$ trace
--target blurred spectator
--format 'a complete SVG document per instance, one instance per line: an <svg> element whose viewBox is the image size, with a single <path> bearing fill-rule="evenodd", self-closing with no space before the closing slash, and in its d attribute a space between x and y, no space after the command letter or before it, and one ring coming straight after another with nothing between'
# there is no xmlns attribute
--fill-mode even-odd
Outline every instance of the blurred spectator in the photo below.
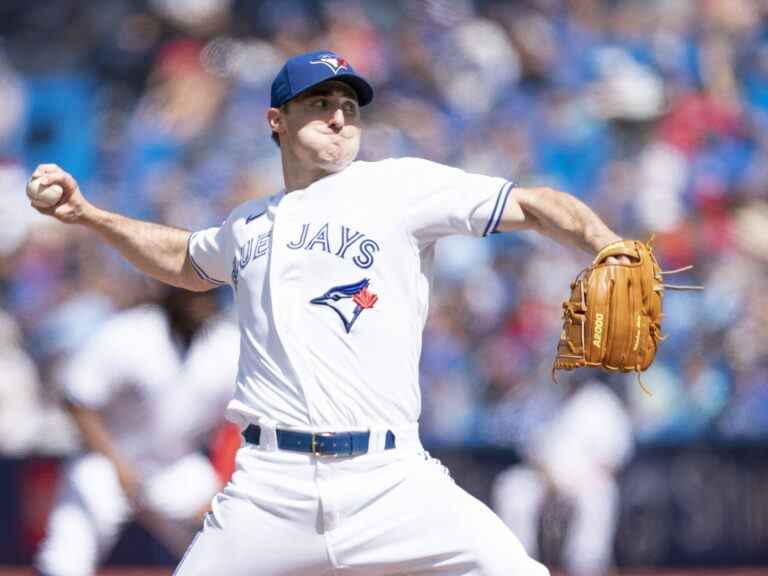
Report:
<svg viewBox="0 0 768 576"><path fill-rule="evenodd" d="M524 448L525 463L505 470L495 480L492 497L494 509L510 527L533 557L538 557L538 538L540 517L545 499L560 496L573 507L563 558L563 566L571 576L606 576L611 568L613 539L618 517L619 495L617 475L631 454L633 444L630 420L621 402L607 385L597 380L588 380L568 393L561 406L554 415L537 423L530 441Z"/></svg>
<svg viewBox="0 0 768 576"><path fill-rule="evenodd" d="M22 152L21 140L27 108L27 95L23 86L22 80L7 60L4 52L0 49L0 101L3 105L0 109L0 192L3 200L0 204L0 259L6 258L13 253L24 240L33 222L40 222L45 218L31 208L25 196L17 193L25 187L27 177L25 168L18 158Z"/></svg>
<svg viewBox="0 0 768 576"><path fill-rule="evenodd" d="M36 442L36 434L41 431L39 424L42 416L40 405L38 372L33 362L21 347L21 332L13 319L0 309L0 372L3 376L0 380L0 455L14 455L27 453Z"/></svg>
<svg viewBox="0 0 768 576"><path fill-rule="evenodd" d="M42 574L91 574L112 548L126 523L134 518L179 556L187 547L220 482L210 462L198 452L204 435L219 424L234 387L239 336L231 321L215 317L216 303L213 294L164 289L157 304L128 309L110 319L61 365L59 377L66 405L83 439L83 452L68 463L61 478L57 498L48 521L46 537L35 561Z"/></svg>

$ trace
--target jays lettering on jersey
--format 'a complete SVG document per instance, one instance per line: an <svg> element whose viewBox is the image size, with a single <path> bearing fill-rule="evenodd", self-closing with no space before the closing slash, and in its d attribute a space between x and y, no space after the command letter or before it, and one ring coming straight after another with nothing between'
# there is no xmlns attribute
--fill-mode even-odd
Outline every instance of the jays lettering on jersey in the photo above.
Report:
<svg viewBox="0 0 768 576"><path fill-rule="evenodd" d="M419 159L406 158L354 163L341 172L320 179L307 188L245 203L235 209L221 226L193 233L188 249L198 275L215 284L229 283L234 288L241 332L240 365L235 396L229 406L229 418L242 423L260 421L312 430L344 430L416 424L421 406L418 375L422 331L426 319L435 241L444 235L459 234L483 236L495 231L510 194L511 184L503 179L478 175Z"/></svg>

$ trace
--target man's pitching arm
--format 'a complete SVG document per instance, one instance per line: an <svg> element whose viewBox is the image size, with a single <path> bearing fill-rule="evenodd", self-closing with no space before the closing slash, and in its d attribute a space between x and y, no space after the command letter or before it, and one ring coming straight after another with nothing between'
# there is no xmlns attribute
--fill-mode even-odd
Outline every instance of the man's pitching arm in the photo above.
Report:
<svg viewBox="0 0 768 576"><path fill-rule="evenodd" d="M499 231L508 231L533 229L563 244L575 246L592 254L596 253L606 245L621 240L587 205L571 195L544 187L528 188L516 187L511 190L498 227Z"/></svg>
<svg viewBox="0 0 768 576"><path fill-rule="evenodd" d="M43 214L49 215L65 223L80 224L95 231L141 271L162 282L192 291L204 291L216 287L198 276L191 264L187 250L187 246L191 233L178 228L137 220L98 208L92 204L83 196L75 179L55 164L44 164L37 167L31 178L43 177L42 186L57 184L62 186L64 193L60 202L52 208L38 209Z"/></svg>

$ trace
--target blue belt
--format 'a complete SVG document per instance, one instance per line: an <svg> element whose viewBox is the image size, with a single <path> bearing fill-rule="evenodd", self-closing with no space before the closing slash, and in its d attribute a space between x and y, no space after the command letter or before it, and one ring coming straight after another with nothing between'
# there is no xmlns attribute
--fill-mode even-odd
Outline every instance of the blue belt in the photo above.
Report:
<svg viewBox="0 0 768 576"><path fill-rule="evenodd" d="M369 452L370 431L358 432L314 433L277 429L276 432L278 449L307 453L317 456L351 456L363 454ZM242 433L246 441L259 446L261 434L260 426L251 424ZM394 432L387 430L385 444L385 450L394 449L396 445Z"/></svg>

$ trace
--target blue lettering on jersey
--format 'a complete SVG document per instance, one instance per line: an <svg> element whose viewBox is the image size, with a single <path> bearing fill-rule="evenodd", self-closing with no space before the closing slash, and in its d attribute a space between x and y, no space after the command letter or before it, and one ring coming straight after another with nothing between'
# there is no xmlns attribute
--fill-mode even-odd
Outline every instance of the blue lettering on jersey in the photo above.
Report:
<svg viewBox="0 0 768 576"><path fill-rule="evenodd" d="M271 246L271 232L259 235L256 240L254 255L254 259L263 256L268 253Z"/></svg>
<svg viewBox="0 0 768 576"><path fill-rule="evenodd" d="M270 231L259 235L255 238L251 238L243 245L236 252L233 262L231 275L233 286L237 289L240 274L251 262L267 254L270 250L272 233L270 229Z"/></svg>
<svg viewBox="0 0 768 576"><path fill-rule="evenodd" d="M365 269L370 268L374 261L373 253L380 250L379 245L373 240L367 238L360 243L360 255L354 257L353 262L361 268Z"/></svg>
<svg viewBox="0 0 768 576"><path fill-rule="evenodd" d="M316 245L320 245L324 252L330 252L330 249L328 235L328 230L329 224L325 223L317 232L311 240L307 244L306 249L310 250Z"/></svg>
<svg viewBox="0 0 768 576"><path fill-rule="evenodd" d="M252 254L253 243L253 239L249 239L245 245L240 248L240 258L239 265L241 269L246 267L250 263Z"/></svg>
<svg viewBox="0 0 768 576"><path fill-rule="evenodd" d="M353 231L349 228L345 226L341 226L341 246L335 254L343 259L348 248L352 246L355 242L363 237L363 234L357 231Z"/></svg>
<svg viewBox="0 0 768 576"><path fill-rule="evenodd" d="M379 244L371 238L366 237L363 233L342 225L338 227L339 231L338 235L331 233L329 223L324 223L310 238L311 223L303 224L297 239L286 244L289 249L297 250L304 249L310 251L318 245L325 252L331 253L337 242L338 248L333 254L343 259L347 259L349 249L357 244L357 252L351 252L350 256L353 263L360 268L365 269L370 268L374 262L374 254L380 250Z"/></svg>
<svg viewBox="0 0 768 576"><path fill-rule="evenodd" d="M304 244L306 240L309 228L309 224L304 224L302 227L300 236L298 240L288 243L287 247L291 249L297 249L301 248Z"/></svg>

